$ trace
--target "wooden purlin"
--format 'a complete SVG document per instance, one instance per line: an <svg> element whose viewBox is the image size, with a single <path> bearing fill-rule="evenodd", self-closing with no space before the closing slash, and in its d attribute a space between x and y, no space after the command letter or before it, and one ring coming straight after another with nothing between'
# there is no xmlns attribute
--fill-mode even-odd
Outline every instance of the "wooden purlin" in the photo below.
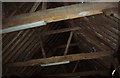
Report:
<svg viewBox="0 0 120 78"><path fill-rule="evenodd" d="M80 30L80 27L72 27L68 28L65 28L57 30L53 30L41 33L42 36L50 35L55 34L67 32L71 31Z"/></svg>
<svg viewBox="0 0 120 78"><path fill-rule="evenodd" d="M14 26L26 24L39 21L45 21L47 23L59 21L64 20L77 18L87 16L98 14L102 13L102 10L109 8L116 7L119 5L116 3L85 3L83 4L77 4L66 6L56 8L52 9L44 10L42 11L38 11L33 13L29 13L23 14L9 18L10 19L6 20L3 26L3 29L11 27L16 27Z"/></svg>
<svg viewBox="0 0 120 78"><path fill-rule="evenodd" d="M34 66L44 64L54 63L58 62L67 61L74 61L83 60L96 59L108 56L111 56L112 54L112 52L108 51L102 51L104 52L99 52L87 53L73 54L68 55L64 56L58 56L46 58L36 59L24 62L18 62L10 64L7 64L7 66L14 66L12 67L17 66Z"/></svg>

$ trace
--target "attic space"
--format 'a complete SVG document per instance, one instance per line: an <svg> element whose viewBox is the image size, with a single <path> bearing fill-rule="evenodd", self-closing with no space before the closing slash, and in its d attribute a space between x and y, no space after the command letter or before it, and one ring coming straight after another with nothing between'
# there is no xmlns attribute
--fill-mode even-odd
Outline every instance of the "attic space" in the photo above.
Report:
<svg viewBox="0 0 120 78"><path fill-rule="evenodd" d="M87 2L32 2L2 2L2 21L3 23L1 31L2 37L2 78L34 78L32 77L39 78L120 78L120 39L119 41L120 33L120 19L119 12L120 14L119 6L119 2L91 2L93 3Z"/></svg>

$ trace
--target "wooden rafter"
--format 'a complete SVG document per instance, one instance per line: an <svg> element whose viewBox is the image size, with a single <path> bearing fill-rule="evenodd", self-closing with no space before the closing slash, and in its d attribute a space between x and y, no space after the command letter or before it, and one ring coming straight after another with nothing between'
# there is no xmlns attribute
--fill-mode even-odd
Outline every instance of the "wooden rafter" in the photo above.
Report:
<svg viewBox="0 0 120 78"><path fill-rule="evenodd" d="M112 52L108 51L104 51L102 52L98 52L90 53L86 53L74 54L63 56L57 56L48 58L36 59L24 62L20 62L9 64L7 65L10 66L32 66L44 64L54 63L58 62L67 61L75 61L82 60L95 59L108 56L112 55Z"/></svg>
<svg viewBox="0 0 120 78"><path fill-rule="evenodd" d="M41 3L42 2L35 2L33 6L30 11L30 13L33 12L35 12L37 8L38 8Z"/></svg>

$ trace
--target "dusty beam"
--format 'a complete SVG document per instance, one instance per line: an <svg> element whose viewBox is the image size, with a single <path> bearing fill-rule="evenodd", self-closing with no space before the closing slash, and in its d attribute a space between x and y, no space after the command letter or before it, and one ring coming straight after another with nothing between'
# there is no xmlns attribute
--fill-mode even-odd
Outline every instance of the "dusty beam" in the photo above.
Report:
<svg viewBox="0 0 120 78"><path fill-rule="evenodd" d="M72 27L70 28L65 28L57 30L53 30L41 33L42 36L55 34L66 32L71 31L80 30L80 27Z"/></svg>
<svg viewBox="0 0 120 78"><path fill-rule="evenodd" d="M77 18L87 16L98 14L102 13L103 8L104 9L116 7L118 6L118 3L84 3L82 4L77 4L66 6L56 8L52 9L45 10L41 11L36 11L38 12L24 14L12 17L5 21L5 23L3 25L3 33L5 33L21 30L31 28L39 26L45 25L45 23L47 23L59 21L64 20ZM27 25L32 23L33 24L35 22L42 22L40 21L44 22L42 21L46 22L42 24L41 23L34 26L29 27L29 26L25 28L24 29L24 25L26 25L27 23ZM21 26L17 28L14 28L18 26ZM5 29L7 30L4 30Z"/></svg>
<svg viewBox="0 0 120 78"><path fill-rule="evenodd" d="M112 53L110 52L106 52L108 51L104 52L106 51L102 52L98 52L92 53L86 53L74 54L63 56L57 56L48 58L36 59L24 62L18 62L6 65L9 66L32 66L44 64L54 63L58 62L67 61L75 61L82 60L95 59L103 57L112 55Z"/></svg>

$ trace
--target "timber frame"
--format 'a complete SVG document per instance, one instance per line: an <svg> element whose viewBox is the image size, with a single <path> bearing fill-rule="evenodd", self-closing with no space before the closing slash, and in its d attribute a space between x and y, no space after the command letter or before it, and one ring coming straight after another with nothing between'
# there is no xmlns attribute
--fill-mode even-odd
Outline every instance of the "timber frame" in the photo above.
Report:
<svg viewBox="0 0 120 78"><path fill-rule="evenodd" d="M90 16L100 14L104 14L109 15L113 13L114 15L115 13L115 17L120 18L118 15L116 7L118 7L118 4L116 3L91 3L77 4L66 6L50 9L34 12L36 8L37 7L41 4L39 3L38 3L31 9L30 13L18 15L19 16L10 17L9 19L5 20L5 25L4 23L3 28L4 29L0 30L0 34L4 34L16 31L32 28L41 26L45 25L49 23L56 22L64 20L68 20L83 17ZM67 61L71 62L84 60L99 59L103 59L107 57L111 59L115 58L113 57L114 53L112 50L103 50L95 52L83 52L75 54L68 54L69 52L69 48L73 46L78 46L78 44L76 43L71 43L72 38L75 37L76 31L80 31L81 29L80 27L72 26L68 28L65 28L57 30L53 30L45 32L40 33L40 37L39 35L40 40L40 44L42 55L43 58L28 60L29 61L11 63L6 64L5 66L10 67L21 67L38 66L44 64L55 63L60 62ZM69 36L67 42L67 44L59 46L55 49L61 48L65 48L64 53L62 56L57 56L47 57L46 53L42 39L43 37L47 36L62 33L66 33L64 32L69 32ZM73 73L64 74L48 75L47 76L47 77L52 76L72 76L77 75L82 76L93 75L97 75L99 74L104 76L108 76L108 72L110 72L105 70L101 71L91 71L75 73L73 69ZM29 27L26 28L22 25L26 24L30 24L35 22L42 22L42 24L41 25ZM19 26L23 29L17 29L17 28ZM110 62L114 64L113 60ZM47 4L43 4L44 7ZM115 66L119 68L120 68L120 66ZM10 30L13 28L15 30ZM42 9L45 9L43 6ZM74 68L76 69L76 65ZM73 23L72 25L74 25Z"/></svg>

